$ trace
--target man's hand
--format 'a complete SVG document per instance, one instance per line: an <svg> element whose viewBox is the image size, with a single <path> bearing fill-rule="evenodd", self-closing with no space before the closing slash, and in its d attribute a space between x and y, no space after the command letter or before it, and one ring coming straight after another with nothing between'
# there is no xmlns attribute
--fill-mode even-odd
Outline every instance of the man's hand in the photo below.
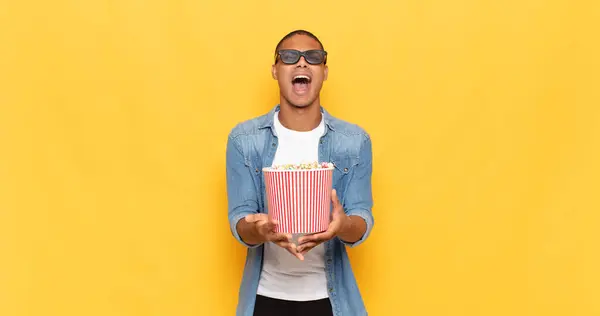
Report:
<svg viewBox="0 0 600 316"><path fill-rule="evenodd" d="M290 253L299 259L304 261L304 256L298 251L296 245L292 241L292 236L289 234L279 233L275 232L275 228L278 223L266 214L258 213L260 214L255 214L247 215L244 220L248 225L252 225L252 234L254 238L251 239L258 241L256 243L272 242L283 248L287 249Z"/></svg>
<svg viewBox="0 0 600 316"><path fill-rule="evenodd" d="M332 192L332 196L333 208L331 216L331 220L327 230L325 232L307 235L299 238L298 243L297 251L303 255L318 245L333 238L349 225L351 221L350 217L346 215L334 189Z"/></svg>

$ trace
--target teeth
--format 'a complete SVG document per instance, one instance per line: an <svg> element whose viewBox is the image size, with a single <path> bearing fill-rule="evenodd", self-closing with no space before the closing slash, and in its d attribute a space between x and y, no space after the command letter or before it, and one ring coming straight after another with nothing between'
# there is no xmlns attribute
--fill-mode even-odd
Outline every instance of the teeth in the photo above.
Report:
<svg viewBox="0 0 600 316"><path fill-rule="evenodd" d="M298 75L294 77L294 81L296 79L303 79L310 80L310 78L308 76L304 75Z"/></svg>

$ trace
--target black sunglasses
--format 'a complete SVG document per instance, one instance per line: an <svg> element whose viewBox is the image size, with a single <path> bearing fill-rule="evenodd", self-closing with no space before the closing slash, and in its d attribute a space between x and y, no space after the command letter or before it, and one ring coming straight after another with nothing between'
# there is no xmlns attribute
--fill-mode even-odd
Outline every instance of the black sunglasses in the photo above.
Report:
<svg viewBox="0 0 600 316"><path fill-rule="evenodd" d="M296 64L303 56L306 62L312 65L317 65L322 63L326 64L326 60L327 52L323 50L314 50L300 51L292 49L286 49L278 51L275 57L275 64L278 58L285 64Z"/></svg>

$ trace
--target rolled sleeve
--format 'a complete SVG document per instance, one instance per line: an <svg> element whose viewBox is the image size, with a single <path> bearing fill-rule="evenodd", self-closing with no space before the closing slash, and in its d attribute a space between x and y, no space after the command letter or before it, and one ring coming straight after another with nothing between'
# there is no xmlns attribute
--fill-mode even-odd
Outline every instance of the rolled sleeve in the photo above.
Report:
<svg viewBox="0 0 600 316"><path fill-rule="evenodd" d="M230 136L228 139L226 154L226 176L227 188L228 210L228 219L232 235L243 245L250 248L258 247L261 244L253 245L248 244L242 240L236 228L238 221L243 219L248 215L258 213L258 195L252 178L252 174L246 162L241 148L237 142L237 139Z"/></svg>
<svg viewBox="0 0 600 316"><path fill-rule="evenodd" d="M255 248L260 246L260 244L252 245L247 243L242 240L238 232L236 227L238 222L243 219L248 215L256 213L257 212L247 211L239 211L232 214L234 215L229 215L230 228L233 236L237 240L243 245L249 248Z"/></svg>
<svg viewBox="0 0 600 316"><path fill-rule="evenodd" d="M352 248L357 246L364 242L369 236L371 231L374 224L374 220L371 211L362 209L355 209L347 212L347 216L356 216L360 217L365 221L366 225L366 230L362 237L357 241L352 243L341 240L344 244Z"/></svg>
<svg viewBox="0 0 600 316"><path fill-rule="evenodd" d="M363 219L366 223L366 231L358 241L350 243L342 240L342 243L350 247L355 247L361 244L369 237L374 225L374 218L372 212L373 202L371 177L372 179L372 146L370 137L366 133L360 148L359 161L355 168L347 187L343 204L345 212L348 216L357 216Z"/></svg>

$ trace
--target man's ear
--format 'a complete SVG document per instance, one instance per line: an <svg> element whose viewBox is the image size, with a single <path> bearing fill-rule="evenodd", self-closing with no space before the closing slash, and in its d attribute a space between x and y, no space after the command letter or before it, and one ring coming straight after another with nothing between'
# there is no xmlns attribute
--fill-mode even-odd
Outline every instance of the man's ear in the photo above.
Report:
<svg viewBox="0 0 600 316"><path fill-rule="evenodd" d="M275 63L273 66L272 64L272 75L273 79L277 80L277 71Z"/></svg>
<svg viewBox="0 0 600 316"><path fill-rule="evenodd" d="M326 81L328 77L328 67L327 65L323 66L325 67L324 72L324 81Z"/></svg>

